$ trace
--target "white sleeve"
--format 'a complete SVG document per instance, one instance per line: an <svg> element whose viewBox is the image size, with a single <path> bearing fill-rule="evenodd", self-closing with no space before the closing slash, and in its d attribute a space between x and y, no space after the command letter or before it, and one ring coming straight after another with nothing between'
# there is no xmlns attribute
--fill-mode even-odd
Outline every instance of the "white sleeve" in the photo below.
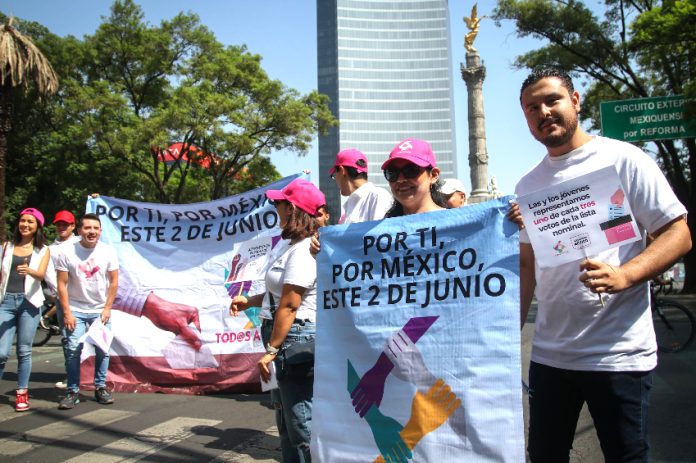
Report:
<svg viewBox="0 0 696 463"><path fill-rule="evenodd" d="M651 234L675 219L686 214L687 210L678 199L658 165L646 154L637 148L624 160L619 172L623 185L627 192L629 202L632 212L640 225Z"/></svg>
<svg viewBox="0 0 696 463"><path fill-rule="evenodd" d="M311 255L309 245L311 239L307 238L293 246L289 253L285 268L283 284L290 284L306 288L313 286L316 281L316 261Z"/></svg>

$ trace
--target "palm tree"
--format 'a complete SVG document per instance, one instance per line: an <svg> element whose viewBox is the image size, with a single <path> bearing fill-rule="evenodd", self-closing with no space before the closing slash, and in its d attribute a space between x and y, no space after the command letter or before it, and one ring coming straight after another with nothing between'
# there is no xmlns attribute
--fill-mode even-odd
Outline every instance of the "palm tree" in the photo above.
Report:
<svg viewBox="0 0 696 463"><path fill-rule="evenodd" d="M10 18L7 23L0 28L0 240L4 241L6 233L4 216L6 160L7 156L7 135L11 129L11 121L13 108L12 103L14 94L17 89L27 90L32 85L36 90L39 98L56 92L58 88L58 77L48 60L30 39L19 32L12 25L14 18Z"/></svg>

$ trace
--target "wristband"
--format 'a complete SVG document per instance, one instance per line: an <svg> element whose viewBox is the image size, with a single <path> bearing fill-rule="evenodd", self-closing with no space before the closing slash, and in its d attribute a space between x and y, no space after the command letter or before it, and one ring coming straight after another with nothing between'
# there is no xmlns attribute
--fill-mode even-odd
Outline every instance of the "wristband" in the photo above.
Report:
<svg viewBox="0 0 696 463"><path fill-rule="evenodd" d="M280 349L274 347L269 344L266 348L266 354L276 355L279 353Z"/></svg>

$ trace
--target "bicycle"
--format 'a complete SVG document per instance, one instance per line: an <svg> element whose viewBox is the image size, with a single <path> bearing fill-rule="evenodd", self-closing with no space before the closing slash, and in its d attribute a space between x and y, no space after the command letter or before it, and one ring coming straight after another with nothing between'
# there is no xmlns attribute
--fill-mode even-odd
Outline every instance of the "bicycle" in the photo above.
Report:
<svg viewBox="0 0 696 463"><path fill-rule="evenodd" d="M43 346L49 341L52 336L61 334L56 315L56 307L55 303L47 299L41 307L41 317L32 344L34 347Z"/></svg>
<svg viewBox="0 0 696 463"><path fill-rule="evenodd" d="M654 327L657 340L658 350L663 353L675 353L683 350L690 345L693 340L696 333L696 321L693 315L689 309L680 303L674 300L657 296L660 284L651 282L651 306L652 310Z"/></svg>

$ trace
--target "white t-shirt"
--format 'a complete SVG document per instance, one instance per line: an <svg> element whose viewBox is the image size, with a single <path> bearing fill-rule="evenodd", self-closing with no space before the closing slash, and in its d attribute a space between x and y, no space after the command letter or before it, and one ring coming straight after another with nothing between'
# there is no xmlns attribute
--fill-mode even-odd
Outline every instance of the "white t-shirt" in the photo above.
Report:
<svg viewBox="0 0 696 463"><path fill-rule="evenodd" d="M605 307L600 305L597 294L590 292L579 280L578 261L546 269L535 268L536 284L535 293L539 304L532 347L532 361L554 367L572 370L599 371L645 371L653 369L657 365L656 345L649 300L649 283L638 285L616 294L604 294ZM591 257L615 266L626 263L645 249L645 232L652 233L677 218L686 214L686 209L679 201L659 168L649 156L633 145L602 137L596 137L583 146L565 155L554 157L547 156L518 182L515 193L520 196L597 170L607 166L615 166L633 213L640 228L643 240L620 246ZM520 242L530 243L528 236L524 230L520 234Z"/></svg>
<svg viewBox="0 0 696 463"><path fill-rule="evenodd" d="M269 294L273 296L273 305L277 308L281 298L283 285L290 284L302 287L306 289L302 297L300 306L296 313L296 319L316 321L316 262L310 253L310 237L292 245L271 264L265 278L266 292L263 304L264 308L271 306ZM261 318L267 318L262 313Z"/></svg>
<svg viewBox="0 0 696 463"><path fill-rule="evenodd" d="M99 241L94 248L83 247L80 240L60 245L60 253L55 264L56 270L68 272L68 291L69 303L71 310L83 313L100 313L105 304L109 285L108 272L120 269L115 248Z"/></svg>
<svg viewBox="0 0 696 463"><path fill-rule="evenodd" d="M343 206L344 212L339 221L340 224L348 224L383 219L386 213L392 205L394 200L391 194L383 188L377 186L370 182L366 182L357 189L348 197Z"/></svg>
<svg viewBox="0 0 696 463"><path fill-rule="evenodd" d="M57 239L49 246L51 254L51 258L46 271L44 279L53 295L57 295L57 285L55 265L60 254L61 246L65 244L75 242L80 240L80 237L76 235L71 235L66 241L60 241Z"/></svg>

